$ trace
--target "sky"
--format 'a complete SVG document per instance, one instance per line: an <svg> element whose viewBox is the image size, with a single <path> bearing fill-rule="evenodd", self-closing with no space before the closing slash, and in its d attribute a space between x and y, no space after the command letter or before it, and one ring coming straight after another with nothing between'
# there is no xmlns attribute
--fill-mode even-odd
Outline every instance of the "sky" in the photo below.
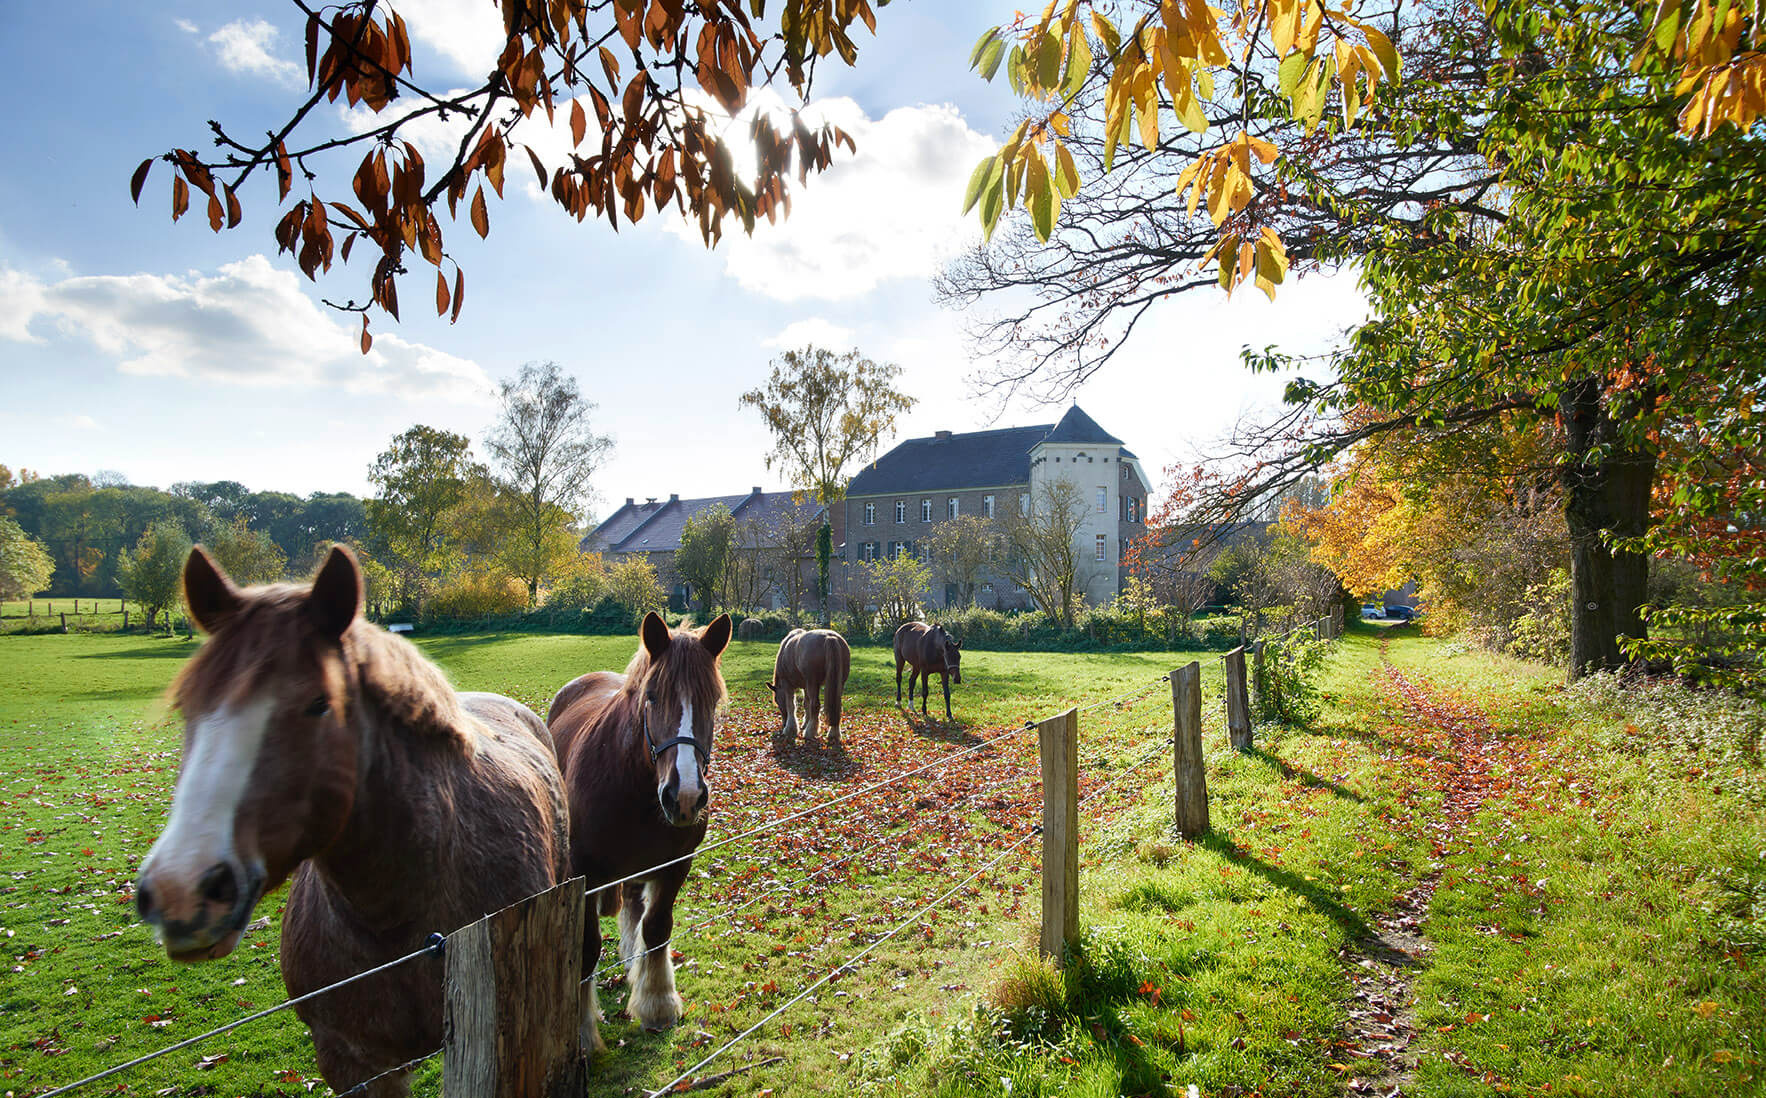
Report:
<svg viewBox="0 0 1766 1098"><path fill-rule="evenodd" d="M901 0L880 11L875 39L861 35L858 67L822 66L814 98L859 144L794 196L791 219L707 249L674 219L652 217L614 233L602 220L577 224L527 183L491 205L491 238L481 244L462 221L447 236L466 271L467 303L456 325L409 303L422 278L408 278L403 323L376 316L372 353L359 353L357 319L321 304L364 292L363 255L314 285L275 250L273 181L256 181L240 228L213 234L199 210L172 224L167 169L158 164L137 208L128 199L128 177L145 156L207 143L211 117L244 135L283 121L305 89L299 13L291 4L252 0L88 0L72 34L68 10L42 5L0 4L0 69L11 86L0 122L0 266L0 464L46 473L116 471L137 485L232 479L254 490L370 492L365 471L393 435L418 422L482 439L494 413L494 384L527 362L553 360L578 379L615 451L594 479L602 515L626 497L705 496L790 486L764 462L771 443L756 413L737 406L782 349L814 342L901 365L901 386L918 400L895 437L1055 421L1063 409L1019 402L1002 409L978 393L962 315L934 304L930 280L948 257L980 237L974 220L960 215L963 183L1016 122L1011 92L967 71L967 51L982 30L1013 17L1011 4ZM1076 401L1141 457L1149 473L1195 456L1244 413L1277 402L1280 379L1250 376L1238 361L1243 344L1309 353L1328 347L1364 308L1348 275L1309 277L1277 294L1202 292L1162 307ZM490 67L482 28L499 29L492 0L401 0L420 81L462 87ZM321 106L327 128L354 124L340 107Z"/></svg>

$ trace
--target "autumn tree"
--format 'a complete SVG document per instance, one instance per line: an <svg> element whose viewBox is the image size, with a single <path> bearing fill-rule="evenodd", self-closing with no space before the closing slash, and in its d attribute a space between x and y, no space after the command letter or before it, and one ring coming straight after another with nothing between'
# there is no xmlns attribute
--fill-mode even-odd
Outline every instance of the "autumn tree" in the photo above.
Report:
<svg viewBox="0 0 1766 1098"><path fill-rule="evenodd" d="M372 537L402 566L408 594L420 603L429 577L443 570L453 559L456 550L450 537L449 520L467 498L476 467L467 437L419 424L396 436L370 467L368 478L379 494L367 502L367 516Z"/></svg>
<svg viewBox="0 0 1766 1098"><path fill-rule="evenodd" d="M773 571L773 586L780 594L787 608L794 614L802 610L808 584L804 575L803 562L814 557L816 543L822 524L822 516L814 507L794 505L783 509L769 522L766 534L766 545L761 554L765 566Z"/></svg>
<svg viewBox="0 0 1766 1098"><path fill-rule="evenodd" d="M848 465L869 460L916 400L893 387L902 370L895 364L873 362L855 349L840 355L808 344L775 357L767 385L744 393L739 404L758 409L774 439L774 448L767 457L768 469L783 469L788 478L824 510L817 545L817 581L822 625L830 623L828 564L832 551L829 509L846 495Z"/></svg>
<svg viewBox="0 0 1766 1098"><path fill-rule="evenodd" d="M861 587L875 600L885 621L893 626L919 618L922 613L922 605L929 592L932 574L927 564L910 553L902 552L890 559L858 563L855 567Z"/></svg>
<svg viewBox="0 0 1766 1098"><path fill-rule="evenodd" d="M1083 491L1069 478L1049 478L1032 487L1028 506L1020 510L1005 508L997 520L1005 551L1000 569L1029 594L1036 606L1051 620L1071 628L1084 600L1079 590L1080 549L1076 540L1088 513Z"/></svg>
<svg viewBox="0 0 1766 1098"><path fill-rule="evenodd" d="M924 544L935 574L944 582L955 587L958 603L965 607L973 605L976 591L989 567L1000 556L1001 538L993 522L976 515L961 515L934 525Z"/></svg>
<svg viewBox="0 0 1766 1098"><path fill-rule="evenodd" d="M606 594L627 611L634 628L647 612L662 610L666 602L666 596L653 564L641 557L627 557L608 566L606 576Z"/></svg>
<svg viewBox="0 0 1766 1098"><path fill-rule="evenodd" d="M140 606L146 616L146 627L151 629L160 613L175 606L181 596L183 567L191 548L191 542L181 527L172 522L158 522L143 533L132 550L122 553L118 573L126 597Z"/></svg>
<svg viewBox="0 0 1766 1098"><path fill-rule="evenodd" d="M529 606L537 605L539 586L562 567L577 551L572 529L591 492L590 479L612 450L612 438L593 432L589 419L597 405L584 399L575 378L563 372L555 362L524 365L517 376L500 383L498 416L485 439L498 478L509 498L512 523L505 532L504 556L512 573L527 585Z"/></svg>
<svg viewBox="0 0 1766 1098"><path fill-rule="evenodd" d="M28 598L48 588L55 569L53 559L40 542L30 536L10 517L0 516L0 601Z"/></svg>
<svg viewBox="0 0 1766 1098"><path fill-rule="evenodd" d="M735 521L727 507L721 504L714 504L691 515L682 526L679 548L674 552L673 563L675 572L692 587L702 613L708 613L722 594L735 528Z"/></svg>
<svg viewBox="0 0 1766 1098"><path fill-rule="evenodd" d="M541 190L576 221L603 216L615 227L670 208L693 222L708 245L718 242L730 221L746 231L789 212L791 174L801 180L830 166L836 145L852 141L833 125L814 126L803 112L818 64L833 54L848 65L857 58L856 25L875 28L869 0L789 0L735 4L501 0L502 33L486 44L498 60L479 85L458 90L420 81L414 58L409 27L395 3L360 0L317 9L293 0L304 19L307 86L280 122L251 134L214 120L202 143L141 162L130 183L137 202L157 159L171 166L170 203L174 221L188 211L194 194L214 232L241 224L249 182L273 179L279 209L273 237L311 279L363 249L368 270L366 297L341 305L363 313L362 348L369 346L368 310L376 307L398 320L400 279L433 270L437 313L457 318L464 299L464 275L444 237L443 221L465 216L479 237L489 235L491 198L503 197L509 171L533 172ZM760 85L786 90L788 111L756 114L737 128L729 125ZM444 131L452 154L441 163L427 164L412 139L420 128ZM543 138L567 133L571 150L562 160L542 158ZM732 144L752 141L754 171L739 176ZM341 102L357 110L348 117L320 106Z"/></svg>
<svg viewBox="0 0 1766 1098"><path fill-rule="evenodd" d="M774 547L772 526L758 517L746 517L734 521L731 528L730 545L720 586L720 600L723 606L734 609L759 609L780 583L779 554ZM796 571L794 560L790 566Z"/></svg>
<svg viewBox="0 0 1766 1098"><path fill-rule="evenodd" d="M287 559L280 548L265 534L249 528L243 515L237 515L229 522L218 524L204 540L204 545L214 559L236 583L243 585L270 583L282 579L287 565Z"/></svg>

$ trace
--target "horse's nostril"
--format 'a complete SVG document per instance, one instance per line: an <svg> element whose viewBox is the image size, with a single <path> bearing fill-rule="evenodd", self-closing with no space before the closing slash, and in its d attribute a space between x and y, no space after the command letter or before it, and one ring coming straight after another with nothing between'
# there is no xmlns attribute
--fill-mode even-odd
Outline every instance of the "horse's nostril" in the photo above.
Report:
<svg viewBox="0 0 1766 1098"><path fill-rule="evenodd" d="M221 906L232 906L237 902L239 891L237 879L231 868L222 862L213 866L204 874L199 884L199 891L204 900Z"/></svg>
<svg viewBox="0 0 1766 1098"><path fill-rule="evenodd" d="M150 920L154 913L154 905L152 893L145 882L137 882L136 889L136 906L139 916L144 920Z"/></svg>
<svg viewBox="0 0 1766 1098"><path fill-rule="evenodd" d="M709 793L708 789L702 789L700 794L695 803L695 813L705 810L708 803Z"/></svg>

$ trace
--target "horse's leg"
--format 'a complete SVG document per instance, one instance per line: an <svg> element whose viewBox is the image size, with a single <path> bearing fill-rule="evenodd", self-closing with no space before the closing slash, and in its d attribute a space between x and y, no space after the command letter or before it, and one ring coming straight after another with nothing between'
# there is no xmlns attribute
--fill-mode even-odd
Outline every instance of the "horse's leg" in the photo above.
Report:
<svg viewBox="0 0 1766 1098"><path fill-rule="evenodd" d="M951 711L951 701L950 680L949 673L947 672L941 675L944 701L947 713L947 723L954 723L954 719Z"/></svg>
<svg viewBox="0 0 1766 1098"><path fill-rule="evenodd" d="M618 889L608 889L591 898L591 910L585 911L581 970L589 992L581 998L582 1012L579 1022L579 1045L586 1056L606 1052L606 1047L597 1029L600 1018L597 982L595 971L599 964L603 946L599 916L610 904L609 895L617 897Z"/></svg>
<svg viewBox="0 0 1766 1098"><path fill-rule="evenodd" d="M920 680L922 699L922 712L923 716L929 716L928 702L929 692L929 686L931 671L928 669L922 671Z"/></svg>
<svg viewBox="0 0 1766 1098"><path fill-rule="evenodd" d="M818 736L819 707L821 682L812 676L807 679L804 692L805 709L804 732L804 741L806 745L814 743Z"/></svg>
<svg viewBox="0 0 1766 1098"><path fill-rule="evenodd" d="M827 744L829 748L837 748L840 744L839 728L842 702L842 680L836 675L829 679L826 685L827 694L826 703L826 721L828 729Z"/></svg>
<svg viewBox="0 0 1766 1098"><path fill-rule="evenodd" d="M641 949L639 925L646 907L644 885L640 882L628 882L620 888L621 902L618 914L619 942L619 951L626 970L625 974L628 982L632 979L637 956Z"/></svg>
<svg viewBox="0 0 1766 1098"><path fill-rule="evenodd" d="M795 739L795 692L781 686L775 688L775 702L780 715L781 725L779 736L788 746Z"/></svg>
<svg viewBox="0 0 1766 1098"><path fill-rule="evenodd" d="M902 700L902 673L904 661L898 654L896 657L896 674L897 702L898 708ZM909 687L910 706L911 708L912 679L910 674Z"/></svg>
<svg viewBox="0 0 1766 1098"><path fill-rule="evenodd" d="M669 1028L679 1019L684 1007L676 988L669 940L672 935L675 900L688 874L691 862L685 862L662 871L645 886L645 912L641 927L641 939L647 952L639 958L633 976L633 990L626 1010L649 1031L656 1032Z"/></svg>

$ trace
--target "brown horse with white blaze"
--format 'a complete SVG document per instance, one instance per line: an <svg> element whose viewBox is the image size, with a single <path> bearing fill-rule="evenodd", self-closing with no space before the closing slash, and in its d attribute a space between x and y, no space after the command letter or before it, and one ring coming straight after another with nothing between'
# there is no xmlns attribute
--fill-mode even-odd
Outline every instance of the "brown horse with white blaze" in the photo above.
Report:
<svg viewBox="0 0 1766 1098"><path fill-rule="evenodd" d="M961 685L961 645L940 626L915 621L903 624L894 634L894 652L897 682L897 705L901 702L902 670L905 664L910 670L907 689L909 710L917 677L922 695L922 713L927 713L930 676L940 674L948 722L953 720L950 702L950 687L953 681Z"/></svg>
<svg viewBox="0 0 1766 1098"><path fill-rule="evenodd" d="M334 547L311 584L237 588L200 547L187 558L183 583L191 619L210 636L173 683L172 694L185 722L181 765L168 824L139 869L136 906L175 960L224 958L236 946L259 898L293 876L281 932L281 969L290 995L305 994L418 950L432 932L448 932L561 881L569 864L566 801L549 734L535 715L516 701L492 694L457 693L415 647L361 619L362 581L354 556ZM320 1072L339 1093L435 1049L442 1043L442 961L427 955L294 1008L310 1029ZM367 1094L390 1097L409 1093L404 1071L373 1082Z"/></svg>
<svg viewBox="0 0 1766 1098"><path fill-rule="evenodd" d="M546 720L559 748L569 798L571 874L582 876L591 890L630 876L636 879L600 893L602 914L618 912L620 944L631 992L626 1011L647 1029L657 1031L673 1026L683 1010L667 943L672 935L675 900L690 871L691 857L705 835L714 731L727 695L718 660L731 639L731 618L722 614L703 630L671 629L653 612L642 621L639 648L624 673L596 672L580 676L556 693ZM586 919L583 958L585 977L594 973L603 947L598 918ZM600 1051L592 981L586 1046Z"/></svg>

